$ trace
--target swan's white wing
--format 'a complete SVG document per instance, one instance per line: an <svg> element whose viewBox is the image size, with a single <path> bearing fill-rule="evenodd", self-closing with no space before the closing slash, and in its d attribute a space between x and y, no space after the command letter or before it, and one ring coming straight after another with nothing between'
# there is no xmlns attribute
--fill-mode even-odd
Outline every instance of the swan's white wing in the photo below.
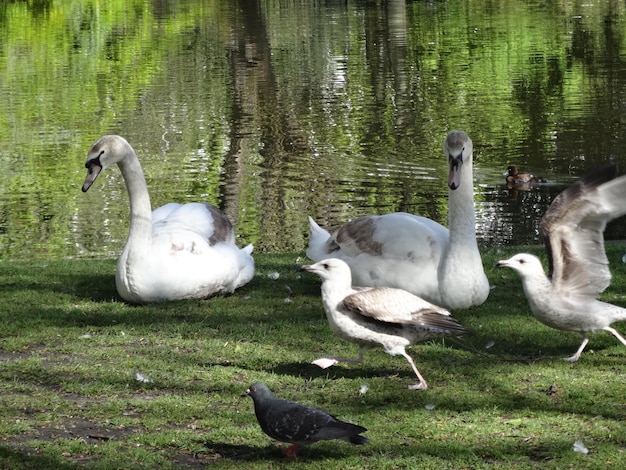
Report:
<svg viewBox="0 0 626 470"><path fill-rule="evenodd" d="M545 240L550 262L550 268L553 284L556 289L594 297L610 284L611 276L605 251L603 233L608 222L626 213L626 205L624 201L626 194L626 176L615 179L615 165L607 165L589 174L558 195L553 202L543 218L540 227Z"/></svg>
<svg viewBox="0 0 626 470"><path fill-rule="evenodd" d="M356 218L340 227L337 231L333 233L327 243L327 251L329 256L339 250L345 256L357 256L364 253L385 258L392 258L397 257L401 259L414 258L439 258L448 241L448 230L439 224L427 218L401 212L376 216L367 216Z"/></svg>
<svg viewBox="0 0 626 470"><path fill-rule="evenodd" d="M173 237L174 242L180 245L185 245L185 250L191 250L190 241L197 241L196 237L200 237L201 243L211 246L221 242L230 243L235 243L234 229L227 217L213 205L206 203L196 203L180 204L170 203L156 209L152 212L153 222L153 237L158 237L166 234ZM200 248L195 246L196 251Z"/></svg>

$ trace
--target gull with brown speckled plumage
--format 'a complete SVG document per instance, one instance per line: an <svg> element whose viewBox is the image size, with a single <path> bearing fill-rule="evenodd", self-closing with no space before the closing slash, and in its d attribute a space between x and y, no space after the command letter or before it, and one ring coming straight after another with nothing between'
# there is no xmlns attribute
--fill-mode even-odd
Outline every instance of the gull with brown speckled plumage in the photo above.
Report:
<svg viewBox="0 0 626 470"><path fill-rule="evenodd" d="M426 389L427 385L410 355L406 353L406 347L433 338L462 335L468 331L452 317L448 311L430 303L404 290L392 288L366 288L352 287L352 280L349 266L342 260L330 258L311 265L302 266L301 270L317 274L322 280L321 292L323 305L332 330L341 337L360 346L359 357L355 359L333 357L318 359L313 363L325 369L340 361L362 362L365 351L373 347L382 347L389 355L401 355L408 361L419 381L417 384L409 386L410 389Z"/></svg>

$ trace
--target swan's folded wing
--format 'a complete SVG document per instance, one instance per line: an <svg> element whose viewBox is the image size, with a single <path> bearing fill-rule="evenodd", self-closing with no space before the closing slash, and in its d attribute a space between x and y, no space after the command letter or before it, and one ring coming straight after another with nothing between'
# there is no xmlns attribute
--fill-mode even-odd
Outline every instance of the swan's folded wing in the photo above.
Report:
<svg viewBox="0 0 626 470"><path fill-rule="evenodd" d="M234 229L228 218L216 207L207 203L192 203L182 204L170 203L156 209L152 212L153 222L153 236L158 236L162 234L169 234L173 236L180 234L187 239L189 233L193 233L201 237L209 247L221 242L235 243Z"/></svg>
<svg viewBox="0 0 626 470"><path fill-rule="evenodd" d="M375 256L406 259L409 252L416 260L427 258L433 258L438 260L448 242L448 230L436 222L429 219L402 212L374 216L365 216L357 218L343 225L331 235L327 242L326 249L329 254L340 249L344 256L357 256L364 253Z"/></svg>

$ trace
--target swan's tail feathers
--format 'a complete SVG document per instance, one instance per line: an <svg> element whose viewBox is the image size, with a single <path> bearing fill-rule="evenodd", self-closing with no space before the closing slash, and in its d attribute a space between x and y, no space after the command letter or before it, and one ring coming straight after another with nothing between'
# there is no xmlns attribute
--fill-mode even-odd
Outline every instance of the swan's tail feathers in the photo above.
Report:
<svg viewBox="0 0 626 470"><path fill-rule="evenodd" d="M309 245L306 254L309 259L317 262L328 257L328 253L326 249L326 244L330 237L329 232L319 226L312 217L308 216L309 224Z"/></svg>
<svg viewBox="0 0 626 470"><path fill-rule="evenodd" d="M248 244L248 245L241 249L241 250L247 254L251 255L251 254L253 251L253 244Z"/></svg>
<svg viewBox="0 0 626 470"><path fill-rule="evenodd" d="M234 284L236 289L246 284L252 280L254 276L255 272L255 268L254 259L249 255L252 250L252 243L241 250L243 254L245 251L245 259L242 260L242 263L239 268L239 272L236 280ZM247 249L251 250L248 252L246 252Z"/></svg>

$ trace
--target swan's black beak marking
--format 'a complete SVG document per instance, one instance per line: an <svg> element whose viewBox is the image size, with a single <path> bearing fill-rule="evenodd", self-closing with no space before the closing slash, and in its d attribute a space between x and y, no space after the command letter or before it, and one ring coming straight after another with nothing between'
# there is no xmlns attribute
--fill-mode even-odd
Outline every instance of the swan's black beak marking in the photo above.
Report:
<svg viewBox="0 0 626 470"><path fill-rule="evenodd" d="M92 185L101 171L102 171L102 166L100 163L100 157L88 161L85 165L88 171L87 176L83 184L82 188L82 192L86 192Z"/></svg>
<svg viewBox="0 0 626 470"><path fill-rule="evenodd" d="M456 190L460 185L460 180L461 168L463 164L463 155L462 153L455 157L451 155L449 157L449 170L448 185L451 190Z"/></svg>

